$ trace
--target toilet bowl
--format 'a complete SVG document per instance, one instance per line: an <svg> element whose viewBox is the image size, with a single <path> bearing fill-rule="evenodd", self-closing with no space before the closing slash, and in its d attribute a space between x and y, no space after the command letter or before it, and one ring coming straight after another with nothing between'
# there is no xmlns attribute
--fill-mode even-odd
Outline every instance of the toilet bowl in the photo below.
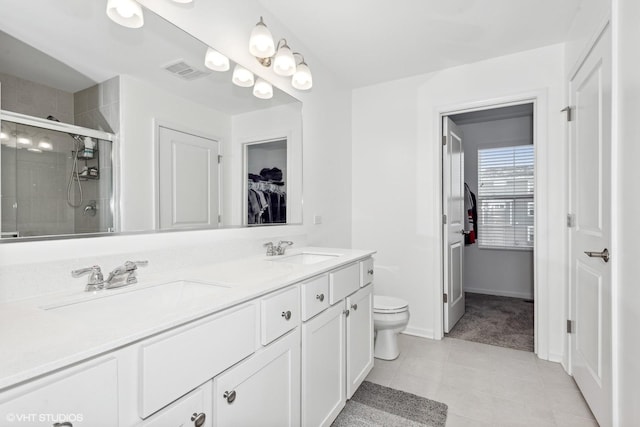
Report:
<svg viewBox="0 0 640 427"><path fill-rule="evenodd" d="M374 354L375 358L386 360L392 360L397 358L400 354L397 337L400 332L405 329L410 317L409 312L408 303L400 298L378 295L374 295L374 303L373 314L375 335Z"/></svg>

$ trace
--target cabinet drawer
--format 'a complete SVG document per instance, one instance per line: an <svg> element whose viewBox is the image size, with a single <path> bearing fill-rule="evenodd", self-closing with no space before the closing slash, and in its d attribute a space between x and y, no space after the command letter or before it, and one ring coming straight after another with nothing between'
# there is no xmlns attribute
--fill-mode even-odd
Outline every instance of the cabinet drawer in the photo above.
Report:
<svg viewBox="0 0 640 427"><path fill-rule="evenodd" d="M262 298L261 303L261 341L262 345L266 345L296 327L300 321L299 300L299 293L298 286L294 286L283 291Z"/></svg>
<svg viewBox="0 0 640 427"><path fill-rule="evenodd" d="M207 427L211 426L212 413L211 409L212 405L212 382L208 381L207 383L165 408L142 423L140 427L173 427L194 426L196 421L200 422L204 420L202 427Z"/></svg>
<svg viewBox="0 0 640 427"><path fill-rule="evenodd" d="M360 287L364 287L373 282L374 270L374 265L373 258L367 258L367 259L360 261Z"/></svg>
<svg viewBox="0 0 640 427"><path fill-rule="evenodd" d="M329 275L330 297L330 304L333 305L359 289L360 285L360 273L358 264L351 264L351 265L330 273Z"/></svg>
<svg viewBox="0 0 640 427"><path fill-rule="evenodd" d="M99 362L90 362L77 368L72 368L30 383L23 387L8 392L0 397L0 424L4 426L10 425L23 426L51 426L55 423L70 423L74 426L118 426L118 364L116 359L109 358ZM4 401L7 396L10 400Z"/></svg>
<svg viewBox="0 0 640 427"><path fill-rule="evenodd" d="M329 278L328 274L324 274L324 275L311 279L301 284L302 302L302 320L305 321L307 320L329 307Z"/></svg>
<svg viewBox="0 0 640 427"><path fill-rule="evenodd" d="M195 325L188 325L175 332L142 344L140 350L140 416L145 418L254 352L256 348L257 308L253 303L238 308L228 310L210 319Z"/></svg>

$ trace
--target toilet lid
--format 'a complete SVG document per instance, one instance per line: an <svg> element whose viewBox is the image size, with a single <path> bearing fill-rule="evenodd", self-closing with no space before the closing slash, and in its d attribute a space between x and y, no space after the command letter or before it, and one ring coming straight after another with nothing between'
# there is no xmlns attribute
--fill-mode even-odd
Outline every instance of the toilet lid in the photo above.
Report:
<svg viewBox="0 0 640 427"><path fill-rule="evenodd" d="M409 305L405 300L398 298L387 296L378 295L374 295L374 311L396 311L404 309Z"/></svg>

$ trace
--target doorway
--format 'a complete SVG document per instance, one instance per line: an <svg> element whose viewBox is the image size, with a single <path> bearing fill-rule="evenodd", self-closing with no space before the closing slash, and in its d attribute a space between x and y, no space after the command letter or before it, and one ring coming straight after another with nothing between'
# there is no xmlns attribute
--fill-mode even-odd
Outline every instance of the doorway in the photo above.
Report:
<svg viewBox="0 0 640 427"><path fill-rule="evenodd" d="M443 234L444 292L444 333L450 337L527 351L535 351L534 305L535 301L534 280L535 196L534 105L531 101L513 105L489 107L481 110L451 113L443 116L443 210L446 217ZM462 218L456 218L461 210Z"/></svg>

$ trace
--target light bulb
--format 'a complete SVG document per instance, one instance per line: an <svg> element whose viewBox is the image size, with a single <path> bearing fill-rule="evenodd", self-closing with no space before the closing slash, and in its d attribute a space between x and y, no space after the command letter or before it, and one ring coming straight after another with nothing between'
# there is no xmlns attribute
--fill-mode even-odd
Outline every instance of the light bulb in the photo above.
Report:
<svg viewBox="0 0 640 427"><path fill-rule="evenodd" d="M274 72L279 75L284 76L291 76L295 73L296 69L296 65L294 57L292 52L288 46L285 41L285 44L279 48L274 60Z"/></svg>
<svg viewBox="0 0 640 427"><path fill-rule="evenodd" d="M144 22L143 14L141 6L134 0L108 0L107 3L106 13L111 20L122 26L130 28L139 28L143 26Z"/></svg>
<svg viewBox="0 0 640 427"><path fill-rule="evenodd" d="M49 151L53 149L52 143L46 140L43 140L38 143L38 148Z"/></svg>
<svg viewBox="0 0 640 427"><path fill-rule="evenodd" d="M205 57L205 66L212 70L221 72L229 70L230 66L228 58L216 50L210 47L208 47Z"/></svg>
<svg viewBox="0 0 640 427"><path fill-rule="evenodd" d="M263 79L259 77L256 81L253 91L253 95L261 99L269 99L273 97L273 89L272 85Z"/></svg>
<svg viewBox="0 0 640 427"><path fill-rule="evenodd" d="M22 145L26 145L28 146L32 145L32 140L26 137L18 137L17 140L18 143Z"/></svg>
<svg viewBox="0 0 640 427"><path fill-rule="evenodd" d="M233 83L241 87L249 87L253 86L254 82L254 76L252 72L241 66L236 64L234 68L232 79Z"/></svg>
<svg viewBox="0 0 640 427"><path fill-rule="evenodd" d="M8 139L8 135L4 132L0 132L0 139L5 140L3 139Z"/></svg>
<svg viewBox="0 0 640 427"><path fill-rule="evenodd" d="M260 20L253 29L249 41L249 50L252 55L259 58L267 58L272 56L275 52L275 47L272 35L271 33L264 23L261 16Z"/></svg>
<svg viewBox="0 0 640 427"><path fill-rule="evenodd" d="M302 62L296 67L296 71L292 78L292 86L297 89L302 90L309 90L312 86L312 76L309 68L305 62Z"/></svg>

